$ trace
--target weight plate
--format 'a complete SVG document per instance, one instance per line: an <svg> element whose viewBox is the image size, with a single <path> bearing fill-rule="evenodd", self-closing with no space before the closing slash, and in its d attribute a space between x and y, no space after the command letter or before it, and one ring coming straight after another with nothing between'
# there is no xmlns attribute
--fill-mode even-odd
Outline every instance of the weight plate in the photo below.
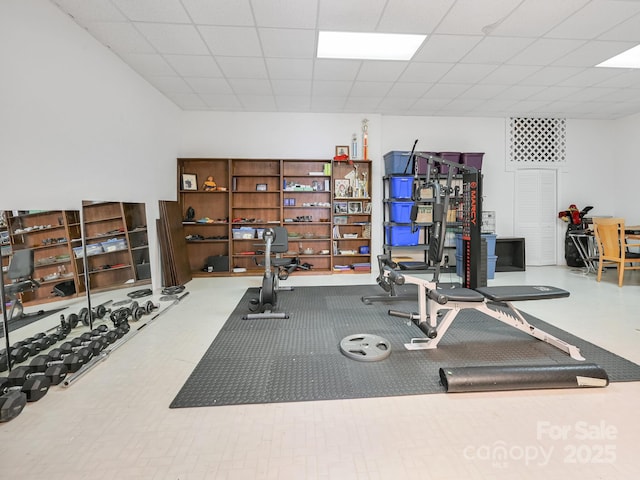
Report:
<svg viewBox="0 0 640 480"><path fill-rule="evenodd" d="M132 315L134 320L137 321L141 319L142 317L146 312L143 308L139 307L137 307L133 312L133 314Z"/></svg>
<svg viewBox="0 0 640 480"><path fill-rule="evenodd" d="M177 300L178 297L177 294L172 294L168 295L164 295L160 297L160 301L170 301Z"/></svg>
<svg viewBox="0 0 640 480"><path fill-rule="evenodd" d="M355 334L342 339L340 343L340 349L343 354L349 358L359 361L368 362L380 361L385 359L390 355L391 351L390 342L382 337L371 334Z"/></svg>
<svg viewBox="0 0 640 480"><path fill-rule="evenodd" d="M103 305L99 305L96 309L95 311L97 318L102 319L106 315L107 311L106 307Z"/></svg>
<svg viewBox="0 0 640 480"><path fill-rule="evenodd" d="M89 319L89 310L85 307L79 311L78 317L81 322L86 326L88 326L90 322Z"/></svg>
<svg viewBox="0 0 640 480"><path fill-rule="evenodd" d="M151 314L154 309L154 305L152 301L147 301L144 306L145 309L147 314Z"/></svg>

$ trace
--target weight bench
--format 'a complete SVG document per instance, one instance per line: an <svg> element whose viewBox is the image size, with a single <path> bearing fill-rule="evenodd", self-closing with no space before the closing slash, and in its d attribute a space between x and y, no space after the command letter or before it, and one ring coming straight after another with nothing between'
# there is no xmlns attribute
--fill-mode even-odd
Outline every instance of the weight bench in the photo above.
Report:
<svg viewBox="0 0 640 480"><path fill-rule="evenodd" d="M419 310L417 314L389 310L390 315L411 319L428 337L413 338L404 346L409 350L435 349L459 313L465 309L473 309L547 343L563 351L576 360L585 361L578 348L528 323L521 313L511 302L517 301L562 298L570 296L568 291L549 286L510 286L480 287L474 290L465 288L439 288L435 282L412 276L403 274L386 267L384 273L390 280L399 285L407 283L417 285ZM440 320L438 321L441 311L443 311Z"/></svg>

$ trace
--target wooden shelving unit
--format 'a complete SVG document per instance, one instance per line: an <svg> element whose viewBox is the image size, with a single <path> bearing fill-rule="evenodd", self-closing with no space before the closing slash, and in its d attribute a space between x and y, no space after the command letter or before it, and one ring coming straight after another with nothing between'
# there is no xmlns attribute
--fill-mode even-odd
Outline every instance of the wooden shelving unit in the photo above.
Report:
<svg viewBox="0 0 640 480"><path fill-rule="evenodd" d="M45 303L59 298L52 293L56 284L67 281L73 282L77 294L84 291L84 287L77 274L73 252L73 248L81 245L81 237L79 217L79 211L54 211L16 212L6 211L5 215L9 241L9 245L4 245L7 255L3 255L3 266L7 266L13 251L24 249L34 249L34 270L33 279L40 283L40 288L34 291L21 294L21 300L25 306Z"/></svg>
<svg viewBox="0 0 640 480"><path fill-rule="evenodd" d="M94 202L84 201L83 206L83 215L87 256L87 264L91 291L99 291L116 287L127 287L150 283L150 268L146 216L144 204L115 202ZM83 282L85 273L82 254L76 249L76 267Z"/></svg>
<svg viewBox="0 0 640 480"><path fill-rule="evenodd" d="M370 187L361 186L361 194L349 199L340 197L337 201L361 202L363 212L351 212L349 221L341 235L350 234L355 238L334 238L334 179L345 180L358 164L360 175L370 176L370 161L351 162L347 165L333 164L330 160L268 159L178 159L178 182L179 200L184 217L183 223L192 276L261 275L264 269L255 263L263 248L262 231L271 226L283 226L287 227L289 250L284 256L300 258L300 262L313 265L311 273L327 273L344 271L334 267L344 265L347 271L353 271L353 264L370 263L370 254L358 253L361 245L370 248L370 213L364 213L365 203L370 202ZM203 183L211 175L216 184L225 188L205 192ZM207 272L205 266L212 263L221 267ZM185 189L184 179L191 180L191 189ZM195 215L187 221L190 206Z"/></svg>

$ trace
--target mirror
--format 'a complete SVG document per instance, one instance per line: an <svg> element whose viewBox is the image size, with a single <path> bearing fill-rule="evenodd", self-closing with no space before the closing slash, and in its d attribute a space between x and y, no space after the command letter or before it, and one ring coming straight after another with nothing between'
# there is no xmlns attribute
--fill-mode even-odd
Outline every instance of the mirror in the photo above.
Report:
<svg viewBox="0 0 640 480"><path fill-rule="evenodd" d="M25 359L25 348L17 352L16 363L20 364L43 349L44 343L40 342L34 347L33 336L50 335L60 323L60 314L69 309L80 311L87 303L83 280L78 274L78 265L82 263L82 246L80 216L80 210L3 210L0 217L0 242L3 276L2 288L4 293L6 322L9 333L2 341L1 349L4 354L0 359L0 370L6 371L6 345L29 346L29 353ZM4 336L4 327L0 333Z"/></svg>
<svg viewBox="0 0 640 480"><path fill-rule="evenodd" d="M93 320L87 313L101 308L104 317L95 322L113 328L109 313L117 299L127 299L127 291L150 287L152 270L150 261L145 203L128 202L82 201L82 210L4 211L0 223L0 240L2 244L3 287L5 294L9 345L18 345L26 340L31 350L29 357L37 354L32 339L43 334L50 336L60 324L61 314L68 320L73 315L79 315L78 326L69 333L69 339L87 332L90 328L82 322L83 312L87 312L86 320ZM16 286L4 287L15 282L10 276L10 264L16 251L22 252L20 256L28 265L33 254L33 273L31 277L39 286L23 284L16 292ZM85 268L89 273L89 292L86 291ZM14 365L29 365L29 358ZM2 339L0 350L5 350L7 341ZM142 305L146 298L137 301ZM117 289L127 289L115 294ZM86 249L82 240L84 234Z"/></svg>

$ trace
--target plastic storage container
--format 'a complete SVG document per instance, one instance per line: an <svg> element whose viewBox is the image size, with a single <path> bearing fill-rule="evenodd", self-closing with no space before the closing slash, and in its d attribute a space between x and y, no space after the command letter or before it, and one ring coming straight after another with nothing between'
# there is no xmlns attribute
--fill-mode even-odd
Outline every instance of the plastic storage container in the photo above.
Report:
<svg viewBox="0 0 640 480"><path fill-rule="evenodd" d="M420 231L418 230L412 233L410 226L385 226L386 234L386 244L393 246L413 246L418 245Z"/></svg>
<svg viewBox="0 0 640 480"><path fill-rule="evenodd" d="M389 182L390 190L390 194L391 198L411 198L412 195L413 177L409 176L395 176L390 178Z"/></svg>
<svg viewBox="0 0 640 480"><path fill-rule="evenodd" d="M246 227L242 227L237 229L233 229L232 232L233 239L251 239L255 238L255 230L254 228Z"/></svg>
<svg viewBox="0 0 640 480"><path fill-rule="evenodd" d="M437 155L444 160L459 164L461 161L461 152L439 152ZM449 165L440 164L439 169L440 173L449 173ZM456 174L455 170L453 173Z"/></svg>
<svg viewBox="0 0 640 480"><path fill-rule="evenodd" d="M101 243L102 249L108 253L127 249L127 244L125 239L111 239Z"/></svg>
<svg viewBox="0 0 640 480"><path fill-rule="evenodd" d="M461 153L460 163L473 167L479 170L482 170L482 165L484 153Z"/></svg>
<svg viewBox="0 0 640 480"><path fill-rule="evenodd" d="M490 257L495 256L496 240L497 236L494 234L485 234L481 234L482 239L485 239L487 247L487 256ZM462 234L456 234L455 240L456 244L456 256L463 254L463 243Z"/></svg>
<svg viewBox="0 0 640 480"><path fill-rule="evenodd" d="M411 210L414 202L390 202L390 221L398 223L411 223Z"/></svg>
<svg viewBox="0 0 640 480"><path fill-rule="evenodd" d="M400 174L409 174L413 175L414 171L414 165L411 163L407 166L410 156L411 151L391 151L384 155L385 171L385 175ZM418 164L418 175L425 175L427 170L428 161L423 158L415 157ZM432 155L436 155L434 153L428 152L424 152Z"/></svg>
<svg viewBox="0 0 640 480"><path fill-rule="evenodd" d="M497 260L497 256L493 255L487 255L487 279L494 279ZM456 254L456 273L458 277L463 277L463 262L462 255Z"/></svg>

